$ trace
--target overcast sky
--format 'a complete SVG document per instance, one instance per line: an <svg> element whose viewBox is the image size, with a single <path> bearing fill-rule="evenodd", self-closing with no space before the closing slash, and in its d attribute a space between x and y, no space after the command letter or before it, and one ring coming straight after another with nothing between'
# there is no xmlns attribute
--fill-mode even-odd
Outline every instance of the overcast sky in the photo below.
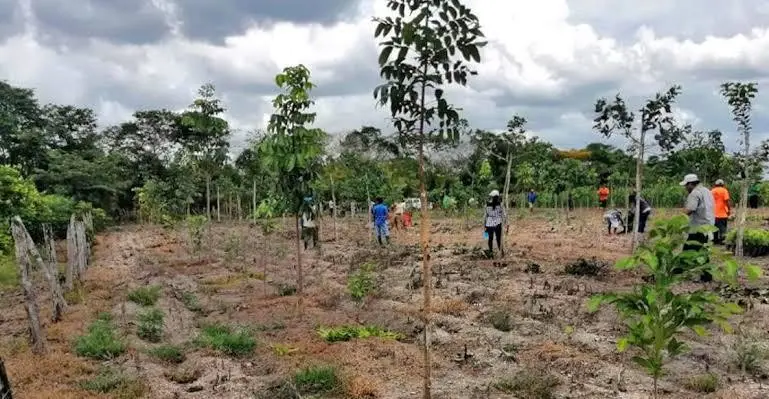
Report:
<svg viewBox="0 0 769 399"><path fill-rule="evenodd" d="M94 107L105 125L127 120L135 109L165 108L180 109L190 104L200 84L210 81L216 85L227 106L230 121L240 131L233 144L241 147L246 130L263 127L271 111L270 99L275 95L274 77L283 67L303 63L311 69L316 88L318 126L330 132L341 132L372 124L387 130L387 115L375 106L371 91L379 82L371 16L385 13L384 0L0 0L0 78L15 85L34 88L42 101ZM729 148L737 145L727 106L718 93L718 85L725 80L750 80L759 82L761 92L755 105L754 122L756 142L769 136L769 0L648 0L634 3L614 0L464 0L478 14L490 44L482 53L483 61L467 89L449 91L451 101L464 108L464 115L474 128L501 129L514 112L529 118L531 131L561 147L578 147L599 138L591 129L592 107L596 98L621 91L637 109L642 98L673 83L682 84L684 93L679 102L679 114L700 129L718 128L726 132Z"/></svg>

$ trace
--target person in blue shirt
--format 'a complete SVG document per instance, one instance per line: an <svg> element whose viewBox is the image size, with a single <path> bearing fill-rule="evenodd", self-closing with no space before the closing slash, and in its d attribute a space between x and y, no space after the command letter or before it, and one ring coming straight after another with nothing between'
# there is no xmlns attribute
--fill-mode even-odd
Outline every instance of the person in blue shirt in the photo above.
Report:
<svg viewBox="0 0 769 399"><path fill-rule="evenodd" d="M374 224L377 240L380 245L387 244L389 239L389 230L388 226L389 210L388 206L386 205L381 197L377 197L371 211L374 219Z"/></svg>
<svg viewBox="0 0 769 399"><path fill-rule="evenodd" d="M534 189L531 189L527 196L527 200L530 211L531 212L533 212L533 209L537 198L537 194Z"/></svg>

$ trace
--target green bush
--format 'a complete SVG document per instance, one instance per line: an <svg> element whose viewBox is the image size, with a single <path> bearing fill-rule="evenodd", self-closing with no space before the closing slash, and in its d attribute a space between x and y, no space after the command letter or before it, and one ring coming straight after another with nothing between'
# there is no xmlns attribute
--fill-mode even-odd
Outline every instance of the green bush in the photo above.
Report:
<svg viewBox="0 0 769 399"><path fill-rule="evenodd" d="M130 292L127 296L128 300L143 306L154 306L159 299L161 291L161 286L143 286L145 287L140 287Z"/></svg>
<svg viewBox="0 0 769 399"><path fill-rule="evenodd" d="M219 324L213 324L203 328L196 340L198 344L221 352L227 355L239 357L248 355L252 353L256 346L256 341L249 331L242 328L234 328Z"/></svg>
<svg viewBox="0 0 769 399"><path fill-rule="evenodd" d="M78 337L75 342L75 351L77 355L102 360L108 360L117 357L126 350L126 346L117 335L115 328L110 317L103 314L96 320L89 325L87 334Z"/></svg>
<svg viewBox="0 0 769 399"><path fill-rule="evenodd" d="M138 322L137 335L144 340L151 342L159 342L162 338L164 323L164 315L162 311L156 308L150 308L138 314Z"/></svg>
<svg viewBox="0 0 769 399"><path fill-rule="evenodd" d="M313 366L301 370L295 373L293 380L294 385L300 394L311 395L329 394L338 390L341 386L341 378L339 377L337 369L331 366Z"/></svg>
<svg viewBox="0 0 769 399"><path fill-rule="evenodd" d="M363 339L373 337L396 340L404 338L401 334L383 329L377 326L338 326L336 327L319 327L317 330L318 335L328 342L337 342L348 341L357 338Z"/></svg>
<svg viewBox="0 0 769 399"><path fill-rule="evenodd" d="M88 380L84 381L80 384L81 388L93 392L107 394L112 394L112 397L123 399L137 399L145 397L148 390L146 385L139 379L126 375L123 371L112 368L102 368L96 376Z"/></svg>
<svg viewBox="0 0 769 399"><path fill-rule="evenodd" d="M375 265L368 263L362 265L359 270L348 277L348 282L347 286L349 294L355 302L361 303L376 287L375 277L373 273Z"/></svg>
<svg viewBox="0 0 769 399"><path fill-rule="evenodd" d="M179 364L185 361L186 357L182 348L177 346L171 345L162 345L157 347L149 349L147 352L152 357L167 363Z"/></svg>
<svg viewBox="0 0 769 399"><path fill-rule="evenodd" d="M748 228L744 230L743 242L744 254L748 256L764 256L769 254L769 230L761 229ZM727 233L726 241L729 246L734 246L736 242L736 237L737 231L733 230Z"/></svg>

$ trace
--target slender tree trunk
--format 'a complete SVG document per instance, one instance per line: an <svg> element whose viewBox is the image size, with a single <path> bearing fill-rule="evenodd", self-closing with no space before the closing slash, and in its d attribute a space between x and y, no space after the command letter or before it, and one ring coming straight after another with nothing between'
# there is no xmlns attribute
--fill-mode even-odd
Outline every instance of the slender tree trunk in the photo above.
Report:
<svg viewBox="0 0 769 399"><path fill-rule="evenodd" d="M218 184L217 183L216 190L216 197L217 217L217 222L221 222L221 214L220 189Z"/></svg>
<svg viewBox="0 0 769 399"><path fill-rule="evenodd" d="M505 201L504 207L506 214L509 214L509 193L511 177L512 159L512 155L508 150L507 158L505 178L504 193L504 203Z"/></svg>
<svg viewBox="0 0 769 399"><path fill-rule="evenodd" d="M639 232L640 216L640 204L642 185L643 169L643 165L645 146L645 137L646 131L642 129L640 133L640 137L639 146L636 163L636 174L635 189L636 193L635 204L633 204L635 210L634 217L634 221L633 234L631 248L631 254L635 250L640 238Z"/></svg>
<svg viewBox="0 0 769 399"><path fill-rule="evenodd" d="M207 173L206 178L206 210L207 218L210 222L211 218L211 192L210 188L211 178Z"/></svg>
<svg viewBox="0 0 769 399"><path fill-rule="evenodd" d="M237 200L237 217L238 221L242 221L243 219L242 206L242 191L238 193Z"/></svg>
<svg viewBox="0 0 769 399"><path fill-rule="evenodd" d="M75 224L75 217L73 214L70 219L70 223L68 227L66 235L67 243L67 264L65 284L65 288L68 290L72 290L75 285L75 280L80 281L80 275L77 261L78 259L77 250L77 230Z"/></svg>
<svg viewBox="0 0 769 399"><path fill-rule="evenodd" d="M302 315L303 295L303 275L301 234L300 223L300 216L298 212L295 218L296 242L297 268L297 284L298 306L299 314Z"/></svg>
<svg viewBox="0 0 769 399"><path fill-rule="evenodd" d="M338 239L337 226L337 203L335 195L335 188L333 175L331 175L331 191L333 207L332 211L333 225L333 229L334 239L335 243Z"/></svg>
<svg viewBox="0 0 769 399"><path fill-rule="evenodd" d="M420 223L420 243L422 255L423 305L424 328L423 333L424 342L423 353L424 370L423 381L423 399L431 399L432 362L431 357L431 337L432 319L431 315L432 285L432 272L430 260L430 224L425 175L425 158L424 154L425 138L424 128L426 115L422 112L420 120L419 129L418 168L418 175L420 183L421 218ZM420 109L424 110L425 105L426 79L423 79L421 84ZM422 77L427 76L428 63L424 62L422 68ZM428 25L430 18L425 18L424 24Z"/></svg>
<svg viewBox="0 0 769 399"><path fill-rule="evenodd" d="M743 244L748 205L749 178L749 174L748 170L750 149L749 142L749 134L743 134L744 148L744 155L745 157L743 163L744 177L741 183L741 192L738 213L738 224L735 248L735 255L738 257L743 257L744 253L744 244Z"/></svg>
<svg viewBox="0 0 769 399"><path fill-rule="evenodd" d="M44 273L45 277L48 282L51 293L51 298L53 303L52 314L52 321L56 322L60 321L67 305L58 279L58 268L57 255L55 246L55 242L50 225L43 225L44 236L44 240L47 250L47 261L43 261L33 244L29 249L31 254L36 257L40 266ZM32 238L27 235L28 243L32 243Z"/></svg>
<svg viewBox="0 0 769 399"><path fill-rule="evenodd" d="M46 352L45 338L41 325L36 293L31 279L30 272L29 244L27 241L28 234L24 225L20 218L17 216L12 219L12 235L14 239L16 259L19 270L20 279L24 297L26 310L30 327L31 348L33 353L38 354L42 354ZM34 247L34 243L30 244Z"/></svg>
<svg viewBox="0 0 769 399"><path fill-rule="evenodd" d="M256 221L256 211L257 207L256 188L257 188L256 183L256 178L253 179L252 198L252 219L255 223Z"/></svg>

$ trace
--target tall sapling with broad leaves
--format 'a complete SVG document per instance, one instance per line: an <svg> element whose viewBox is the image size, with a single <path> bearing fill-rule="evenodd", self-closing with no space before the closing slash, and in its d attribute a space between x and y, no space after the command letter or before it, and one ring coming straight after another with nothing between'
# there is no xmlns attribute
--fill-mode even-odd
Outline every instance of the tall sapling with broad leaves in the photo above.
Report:
<svg viewBox="0 0 769 399"><path fill-rule="evenodd" d="M739 257L743 257L743 241L747 210L748 185L749 187L751 158L750 147L750 135L752 128L751 117L752 103L758 93L757 83L726 82L721 85L721 94L725 97L730 108L740 136L740 143L743 147L743 152L737 156L741 160L742 178L740 190L740 199L738 211L738 226L735 247L735 254Z"/></svg>
<svg viewBox="0 0 769 399"><path fill-rule="evenodd" d="M423 278L424 344L424 377L423 398L431 399L431 357L430 348L432 272L430 267L429 232L430 227L425 179L425 145L456 141L460 130L460 117L458 111L450 105L444 96L443 85L455 83L462 86L466 85L468 76L477 74L467 66L467 62L481 62L480 50L485 44L478 17L459 0L387 0L388 7L394 15L376 18L375 38L381 38L379 59L380 75L386 82L375 89L374 96L383 107L389 105L394 127L398 132L402 142L417 146L421 206L420 244L423 257L422 274Z"/></svg>
<svg viewBox="0 0 769 399"><path fill-rule="evenodd" d="M301 234L299 226L300 210L304 197L311 189L310 183L317 177L323 153L326 135L322 130L307 127L315 121L316 114L306 111L315 103L310 97L311 90L315 87L310 80L310 71L303 65L285 68L275 79L277 86L284 90L272 101L275 112L271 117L268 126L268 134L260 144L258 150L265 167L277 176L279 183L278 189L288 202L288 211L295 214L297 270L297 281L300 312L302 299L303 281Z"/></svg>
<svg viewBox="0 0 769 399"><path fill-rule="evenodd" d="M688 282L704 273L710 273L716 280L735 286L741 270L751 281L761 276L761 270L754 266L740 266L729 254L717 252L707 245L698 250L682 250L689 228L688 218L683 214L668 220L659 220L649 234L650 240L640 245L632 256L617 262L617 268L621 270L640 269L651 275L651 281L634 287L632 291L600 294L591 298L587 308L593 313L602 304L612 304L627 324L628 334L617 342L618 351L623 351L630 347L635 348L634 362L643 367L653 379L653 398L658 398L658 379L663 375L665 362L685 351L686 346L681 337L685 329L689 329L699 335L706 335L706 326L715 323L728 332L732 330L727 318L742 311L738 305L726 302L718 295L704 288L693 291L683 288ZM716 229L712 226L703 226L700 231L708 234Z"/></svg>

